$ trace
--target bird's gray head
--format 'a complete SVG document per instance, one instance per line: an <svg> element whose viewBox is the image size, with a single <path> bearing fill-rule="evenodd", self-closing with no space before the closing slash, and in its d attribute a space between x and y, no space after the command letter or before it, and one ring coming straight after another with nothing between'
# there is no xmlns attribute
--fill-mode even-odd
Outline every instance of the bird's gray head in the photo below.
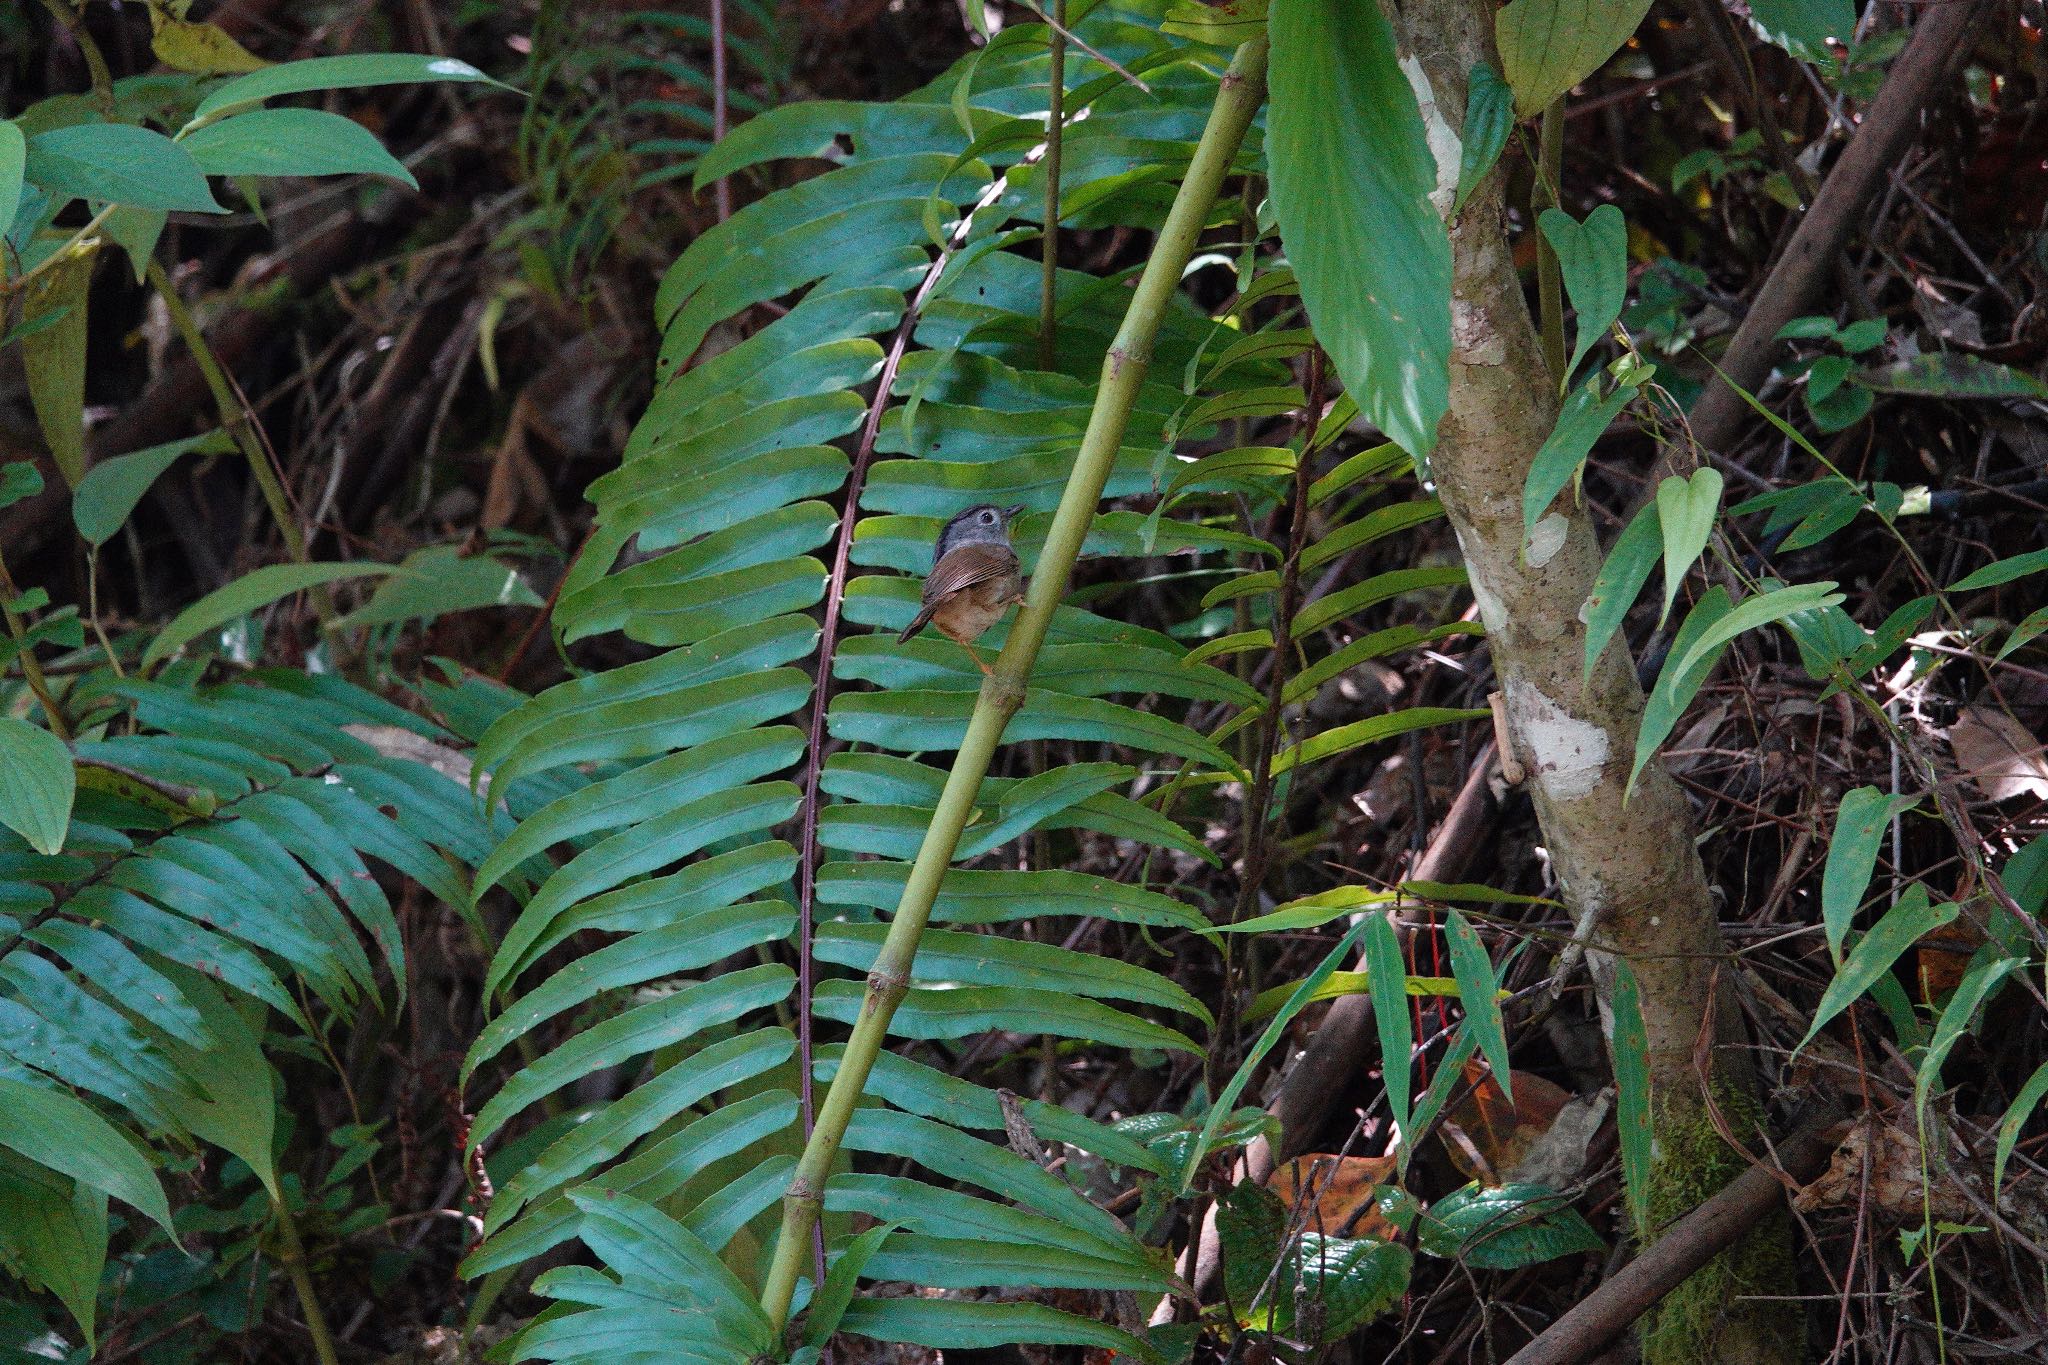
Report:
<svg viewBox="0 0 2048 1365"><path fill-rule="evenodd" d="M1025 510L1022 504L1005 508L988 504L970 506L954 516L942 530L935 544L934 564L944 559L950 551L962 545L978 543L1009 544L1009 523Z"/></svg>

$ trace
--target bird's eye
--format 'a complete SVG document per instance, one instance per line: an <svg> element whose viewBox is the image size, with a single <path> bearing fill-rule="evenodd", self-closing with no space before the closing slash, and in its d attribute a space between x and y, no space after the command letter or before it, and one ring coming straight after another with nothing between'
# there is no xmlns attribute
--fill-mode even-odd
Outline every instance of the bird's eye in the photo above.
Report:
<svg viewBox="0 0 2048 1365"><path fill-rule="evenodd" d="M980 516L980 520L985 524L994 524L998 518L993 511L983 511Z"/></svg>

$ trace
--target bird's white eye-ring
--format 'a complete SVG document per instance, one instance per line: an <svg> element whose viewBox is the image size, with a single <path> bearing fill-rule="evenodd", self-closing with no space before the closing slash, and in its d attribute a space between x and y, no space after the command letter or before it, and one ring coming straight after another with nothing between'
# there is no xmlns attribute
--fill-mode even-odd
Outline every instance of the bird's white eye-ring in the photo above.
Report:
<svg viewBox="0 0 2048 1365"><path fill-rule="evenodd" d="M980 521L984 524L994 524L997 520L997 514L991 510L984 510L980 515Z"/></svg>

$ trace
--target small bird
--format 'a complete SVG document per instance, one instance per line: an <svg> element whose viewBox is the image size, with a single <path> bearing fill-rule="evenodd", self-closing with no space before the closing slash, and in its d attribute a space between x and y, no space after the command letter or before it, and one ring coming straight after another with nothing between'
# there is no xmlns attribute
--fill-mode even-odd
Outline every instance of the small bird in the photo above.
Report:
<svg viewBox="0 0 2048 1365"><path fill-rule="evenodd" d="M1003 508L984 504L970 507L951 518L936 540L933 566L923 585L921 609L898 639L906 643L928 623L936 625L946 636L963 646L983 673L992 676L993 672L974 650L972 643L998 620L1008 606L1025 601L1020 561L1009 540L1009 525L1024 509L1022 505Z"/></svg>

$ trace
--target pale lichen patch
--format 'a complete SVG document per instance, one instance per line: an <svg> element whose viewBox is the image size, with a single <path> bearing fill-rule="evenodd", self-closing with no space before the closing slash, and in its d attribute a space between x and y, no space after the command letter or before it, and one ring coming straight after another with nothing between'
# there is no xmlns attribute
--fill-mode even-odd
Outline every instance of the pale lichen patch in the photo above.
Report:
<svg viewBox="0 0 2048 1365"><path fill-rule="evenodd" d="M1524 685L1510 690L1510 716L1533 778L1555 799L1567 801L1583 798L1598 788L1610 755L1609 737L1599 726L1577 718L1535 688Z"/></svg>

